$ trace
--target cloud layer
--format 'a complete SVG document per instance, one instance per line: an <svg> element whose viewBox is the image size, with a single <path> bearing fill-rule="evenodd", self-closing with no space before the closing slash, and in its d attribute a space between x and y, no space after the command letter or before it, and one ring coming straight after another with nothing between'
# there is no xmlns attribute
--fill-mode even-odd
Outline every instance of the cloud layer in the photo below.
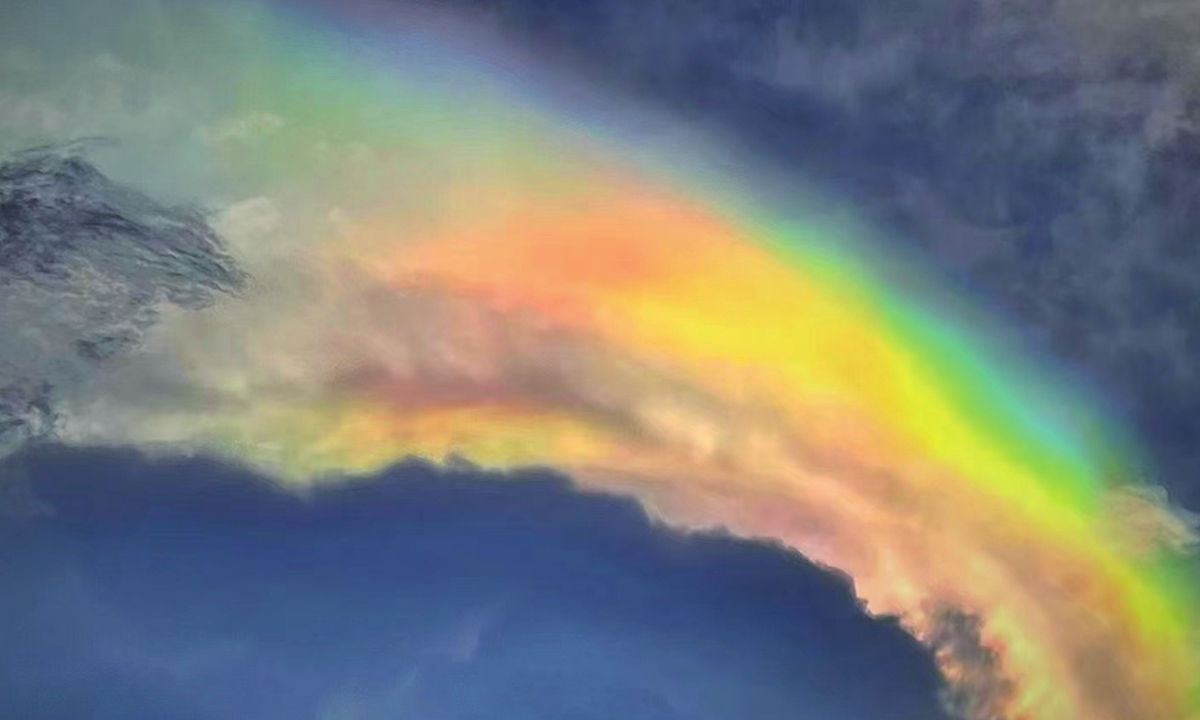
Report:
<svg viewBox="0 0 1200 720"><path fill-rule="evenodd" d="M1158 490L1143 491L1136 448L1082 392L1001 341L983 314L930 287L929 276L894 262L890 249L825 213L823 197L721 166L714 144L653 135L675 124L594 123L579 100L499 50L481 64L457 44L413 29L372 36L349 15L244 3L197 11L165 3L159 15L113 13L118 30L151 27L153 41L105 50L115 102L96 117L137 145L99 161L116 176L228 208L218 222L254 291L201 312L162 312L152 332L137 324L138 352L111 357L84 382L50 377L63 441L222 454L304 488L321 479L377 470L411 453L437 459L455 452L489 465L553 464L590 486L630 493L671 522L773 538L852 575L870 611L895 615L939 653L955 709L980 717L1174 720L1195 710L1194 574L1179 553L1194 535ZM748 56L731 65L721 42L694 57L687 41L639 85L684 106L700 105L760 141L798 116L810 121L788 151L820 170L847 158L846 183L871 177L932 209L954 238L982 225L998 232L1043 217L1013 194L1028 185L992 167L953 165L981 136L934 141L925 134L929 96L965 70L897 42L886 62L844 51L856 33L878 28L846 15L842 30L789 48L785 31L773 66ZM60 133L83 118L74 75L57 76L35 49L23 62L47 79L21 96L11 138ZM729 33L714 6L658 17L659 26ZM978 94L942 110L951 114L1008 104L1002 85L969 77ZM910 108L884 66L909 56L933 85L917 84ZM208 249L201 295L234 285L239 272L212 254ZM961 195L948 211L913 168L933 169ZM155 268L164 261L132 232L132 255ZM104 307L129 305L72 278ZM190 256L167 275L190 281L197 267ZM790 201L782 207L757 201L756 186ZM991 29L987 16L965 14L962 27ZM878 154L898 168L891 176L866 163ZM99 50L83 42L74 59L86 66ZM616 50L642 74L641 49ZM867 98L893 109L878 116L861 112ZM153 302L171 301L171 291L151 282ZM1057 180L1027 187L1055 199ZM634 14L625 20L655 28L654 17ZM826 138L832 153L801 153ZM973 241L958 246L976 263ZM69 218L76 205L51 204Z"/></svg>

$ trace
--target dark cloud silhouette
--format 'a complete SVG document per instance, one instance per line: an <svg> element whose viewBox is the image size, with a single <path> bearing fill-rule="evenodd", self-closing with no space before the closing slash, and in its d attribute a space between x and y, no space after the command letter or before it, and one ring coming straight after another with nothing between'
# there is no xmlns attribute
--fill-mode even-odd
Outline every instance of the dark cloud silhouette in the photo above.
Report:
<svg viewBox="0 0 1200 720"><path fill-rule="evenodd" d="M577 492L561 476L534 472L505 476L408 462L368 481L320 489L303 498L281 492L261 478L205 459L149 462L132 453L76 451L45 447L20 457L55 517L9 521L0 527L0 567L7 586L0 605L0 716L27 718L513 718L886 718L937 719L940 683L931 657L893 623L869 620L859 609L848 581L782 549L714 534L688 535L652 523L633 502Z"/></svg>
<svg viewBox="0 0 1200 720"><path fill-rule="evenodd" d="M941 694L946 708L956 716L984 720L1003 720L1006 703L1011 700L1016 686L1001 673L999 654L985 645L981 637L982 622L978 619L953 608L937 608L933 614L936 620L936 626L929 639L929 645L944 664L965 669L958 681L948 686Z"/></svg>

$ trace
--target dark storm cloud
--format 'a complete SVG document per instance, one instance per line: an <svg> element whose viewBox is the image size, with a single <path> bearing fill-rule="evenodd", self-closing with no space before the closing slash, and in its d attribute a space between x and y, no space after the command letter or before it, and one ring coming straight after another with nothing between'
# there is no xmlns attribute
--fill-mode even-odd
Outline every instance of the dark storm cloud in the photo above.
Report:
<svg viewBox="0 0 1200 720"><path fill-rule="evenodd" d="M928 643L938 658L946 664L965 669L962 680L946 688L941 694L945 707L957 717L985 720L1003 720L1005 710L1015 691L1014 685L1003 676L999 654L984 644L981 633L982 624L979 619L952 608L941 608L934 612L935 626Z"/></svg>
<svg viewBox="0 0 1200 720"><path fill-rule="evenodd" d="M732 133L771 157L806 170L849 193L878 220L914 240L947 268L968 278L1026 326L1043 347L1074 362L1114 395L1137 420L1154 446L1173 492L1200 507L1200 486L1191 480L1200 470L1200 131L1200 66L1192 51L1200 10L1195 2L1130 3L1104 0L932 0L840 2L829 0L583 0L567 3L532 0L462 0L540 47L552 47L614 83L643 93Z"/></svg>
<svg viewBox="0 0 1200 720"><path fill-rule="evenodd" d="M442 471L411 462L368 482L317 490L306 499L276 491L263 479L203 460L150 464L133 455L45 449L22 458L56 517L3 524L0 562L7 588L0 602L0 716L29 718L394 718L627 718L631 720L690 718L936 719L939 683L931 657L894 624L864 617L847 581L779 548L714 535L684 535L651 523L633 502L577 492L559 477L532 473L502 478L468 469Z"/></svg>
<svg viewBox="0 0 1200 720"><path fill-rule="evenodd" d="M0 339L0 458L30 439L53 431L56 398L87 378L95 366L138 345L165 304L194 310L210 303L215 295L238 289L245 279L202 214L190 208L165 206L132 189L112 182L80 155L88 144L28 151L0 164Z"/></svg>

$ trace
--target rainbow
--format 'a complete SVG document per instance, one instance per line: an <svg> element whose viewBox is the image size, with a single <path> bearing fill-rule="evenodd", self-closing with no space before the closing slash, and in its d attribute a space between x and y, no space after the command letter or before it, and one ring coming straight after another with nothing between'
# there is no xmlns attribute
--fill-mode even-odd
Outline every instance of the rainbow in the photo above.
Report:
<svg viewBox="0 0 1200 720"><path fill-rule="evenodd" d="M62 436L69 440L221 454L265 471L293 488L375 472L408 456L465 459L491 468L550 466L586 486L632 495L665 522L775 540L850 576L869 613L899 616L913 634L931 645L969 715L1014 720L1195 720L1200 717L1200 585L1184 548L1191 531L1142 479L1146 463L1098 402L1006 341L998 323L834 211L820 193L715 162L719 147L688 134L655 135L672 122L623 113L601 99L564 95L555 78L528 79L526 66L475 36L468 54L458 24L360 5L344 10L242 3L213 9L202 32L221 38L226 67L207 66L240 124L207 127L206 177L215 177L213 197L245 197L222 219L234 250L256 280L252 290L207 312L166 317L142 355L116 368L68 412ZM979 617L979 652L961 652L943 641L952 612ZM195 23L174 31L195 38Z"/></svg>

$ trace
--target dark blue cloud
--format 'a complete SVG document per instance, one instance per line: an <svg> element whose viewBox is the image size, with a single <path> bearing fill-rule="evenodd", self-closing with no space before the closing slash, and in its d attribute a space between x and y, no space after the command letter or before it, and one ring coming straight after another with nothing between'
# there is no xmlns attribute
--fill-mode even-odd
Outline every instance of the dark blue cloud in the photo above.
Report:
<svg viewBox="0 0 1200 720"><path fill-rule="evenodd" d="M467 469L443 471L415 463L398 466L371 482L330 488L303 499L275 491L262 478L206 460L148 462L132 454L49 450L19 459L54 517L7 522L0 538L0 716L29 719L340 718L628 718L632 720L722 718L939 718L939 682L930 656L891 622L876 622L862 615L846 580L780 548L716 535L684 535L650 522L634 503L577 492L561 477L530 472L502 479Z"/></svg>

